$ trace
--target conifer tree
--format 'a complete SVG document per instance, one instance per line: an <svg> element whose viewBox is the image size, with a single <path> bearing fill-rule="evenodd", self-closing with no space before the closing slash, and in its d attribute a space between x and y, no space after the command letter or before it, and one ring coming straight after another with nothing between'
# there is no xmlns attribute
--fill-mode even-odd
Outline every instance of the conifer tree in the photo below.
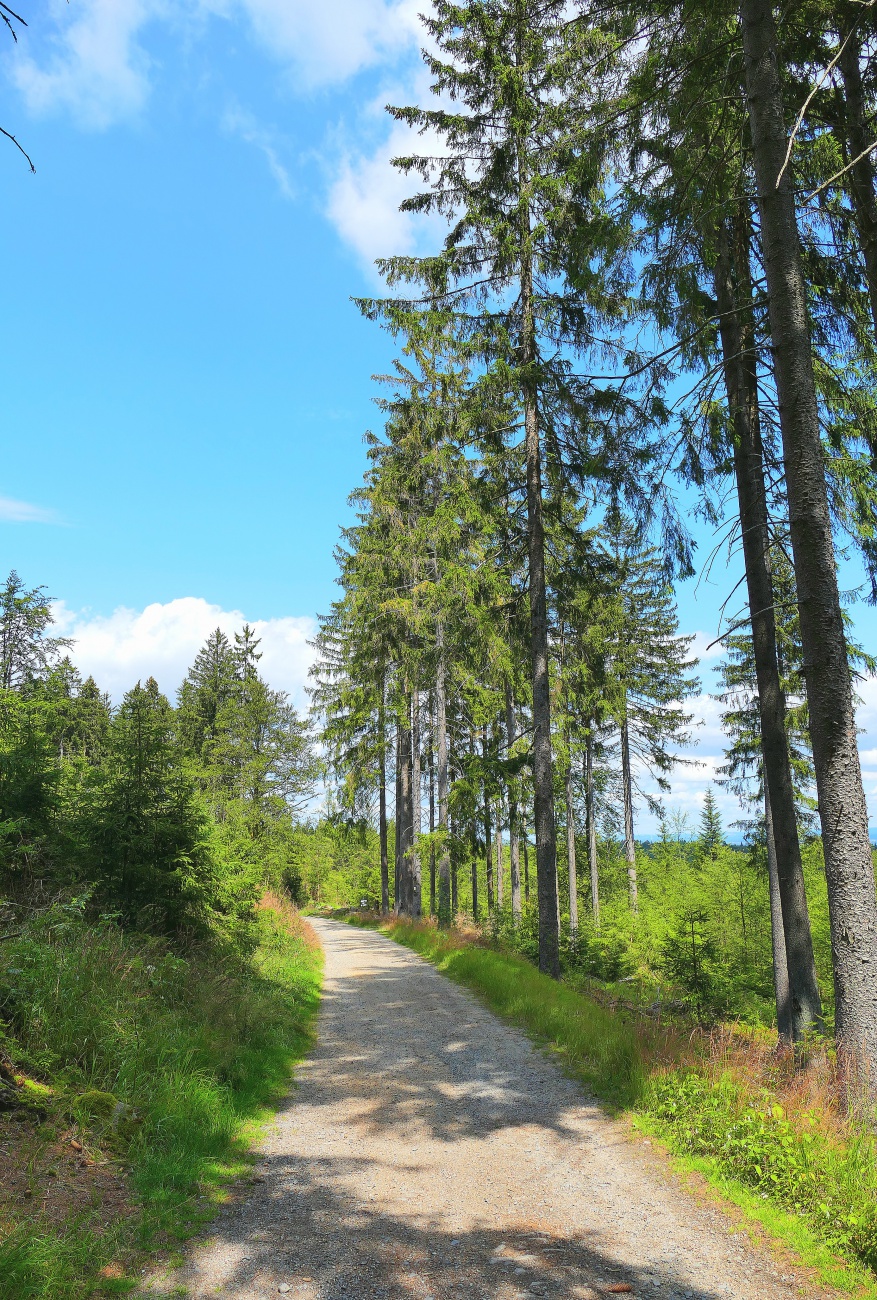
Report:
<svg viewBox="0 0 877 1300"><path fill-rule="evenodd" d="M393 108L393 116L418 130L435 132L444 141L442 156L399 158L403 171L419 173L431 187L402 205L410 211L445 213L453 225L442 254L432 259L394 258L382 264L390 284L418 281L431 301L455 304L489 364L488 382L514 394L523 427L533 715L533 773L541 970L559 974L553 772L544 514L546 475L564 445L579 446L590 388L575 378L564 355L571 349L585 350L592 345L598 303L605 314L611 301L593 279L593 256L603 225L591 209L602 154L588 127L592 111L590 70L603 40L586 21L570 22L564 0L468 0L460 4L439 0L425 22L433 47L424 54L436 94L449 97L452 108ZM570 240L581 249L581 279L591 287L588 294L568 280ZM392 316L392 304L369 308Z"/></svg>

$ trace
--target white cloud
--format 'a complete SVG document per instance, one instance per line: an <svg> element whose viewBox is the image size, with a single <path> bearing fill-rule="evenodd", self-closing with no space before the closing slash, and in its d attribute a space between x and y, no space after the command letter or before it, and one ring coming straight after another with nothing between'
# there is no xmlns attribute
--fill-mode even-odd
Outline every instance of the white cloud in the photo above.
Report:
<svg viewBox="0 0 877 1300"><path fill-rule="evenodd" d="M100 130L140 112L151 93L154 62L145 44L146 29L155 22L203 33L210 17L244 24L269 57L288 69L295 89L340 83L366 68L394 60L406 52L416 50L419 29L417 0L332 0L318 5L309 0L168 0L77 0L75 6L53 0L50 12L56 26L46 49L38 49L36 35L30 35L12 66L11 76L33 112L68 109L82 125Z"/></svg>
<svg viewBox="0 0 877 1300"><path fill-rule="evenodd" d="M90 674L116 701L139 680L155 677L161 689L172 699L205 639L218 625L231 639L247 619L240 611L228 611L199 597L182 597L163 604L154 603L139 611L120 606L109 616L68 610L62 603L55 607L56 623L60 632L75 639L70 655L83 674ZM261 642L260 672L274 688L287 691L298 707L307 707L305 685L314 654L307 642L316 632L316 622L310 617L288 617L265 620L249 620Z"/></svg>
<svg viewBox="0 0 877 1300"><path fill-rule="evenodd" d="M255 147L263 156L282 196L289 200L295 199L295 191L289 172L280 158L275 134L259 124L256 118L250 113L238 107L228 109L223 119L225 129Z"/></svg>
<svg viewBox="0 0 877 1300"><path fill-rule="evenodd" d="M59 108L70 110L81 124L100 129L141 110L149 94L150 59L139 39L144 27L152 20L168 16L167 0L82 0L76 6L54 5L58 31L50 53L43 63L28 53L13 63L12 77L32 111L40 113Z"/></svg>
<svg viewBox="0 0 877 1300"><path fill-rule="evenodd" d="M415 46L421 29L417 16L420 5L412 0L329 0L316 4L311 0L203 0L203 8L230 18L240 13L245 15L261 46L277 61L290 65L307 87L345 80L365 68L397 58L403 52Z"/></svg>
<svg viewBox="0 0 877 1300"><path fill-rule="evenodd" d="M0 522L15 523L56 523L60 521L54 511L37 506L29 503L6 497L0 497Z"/></svg>

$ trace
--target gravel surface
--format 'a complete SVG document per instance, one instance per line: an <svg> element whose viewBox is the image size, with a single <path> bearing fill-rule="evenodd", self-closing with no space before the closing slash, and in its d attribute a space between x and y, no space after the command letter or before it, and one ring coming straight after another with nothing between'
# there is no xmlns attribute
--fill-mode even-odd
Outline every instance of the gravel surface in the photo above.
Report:
<svg viewBox="0 0 877 1300"><path fill-rule="evenodd" d="M525 1037L508 1027L413 953L378 934L324 919L313 922L326 951L325 983L315 1051L298 1071L297 1087L263 1139L253 1194L223 1210L208 1239L193 1243L184 1266L146 1284L146 1293L259 1300L280 1294L300 1300L463 1300L532 1300L536 1296L590 1300L611 1294L669 1298L787 1298L815 1288L755 1248L723 1213L683 1190L658 1154L625 1126L612 1120Z"/></svg>

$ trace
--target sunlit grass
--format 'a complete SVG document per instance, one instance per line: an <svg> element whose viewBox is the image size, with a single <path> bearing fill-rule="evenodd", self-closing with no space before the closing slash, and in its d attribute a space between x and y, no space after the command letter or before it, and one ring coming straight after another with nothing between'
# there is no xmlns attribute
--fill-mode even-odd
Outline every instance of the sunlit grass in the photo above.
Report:
<svg viewBox="0 0 877 1300"><path fill-rule="evenodd" d="M31 1214L0 1224L0 1298L19 1300L111 1294L133 1288L131 1268L144 1251L185 1239L208 1217L228 1182L247 1171L252 1134L287 1088L293 1066L307 1048L319 991L320 955L310 935L290 910L277 901L259 912L259 944L251 958L203 948L179 957L163 942L125 934L113 925L91 925L62 911L45 915L0 954L0 1004L7 1035L4 1048L21 1070L53 1087L40 1103L49 1113L42 1129L76 1130L91 1146L125 1166L137 1213L108 1226L89 1214L55 1229Z"/></svg>
<svg viewBox="0 0 877 1300"><path fill-rule="evenodd" d="M636 1123L665 1142L683 1166L703 1174L747 1215L793 1249L830 1286L877 1298L877 1150L872 1131L844 1109L838 1073L829 1053L817 1054L808 1071L796 1070L791 1053L778 1053L766 1031L724 1025L711 1032L672 1024L660 1025L646 1017L601 1006L580 992L544 976L525 958L485 946L476 932L440 931L433 925L391 919L380 922L353 914L351 922L375 927L420 954L448 976L476 993L489 1008L554 1052L562 1065L615 1111L628 1113Z"/></svg>

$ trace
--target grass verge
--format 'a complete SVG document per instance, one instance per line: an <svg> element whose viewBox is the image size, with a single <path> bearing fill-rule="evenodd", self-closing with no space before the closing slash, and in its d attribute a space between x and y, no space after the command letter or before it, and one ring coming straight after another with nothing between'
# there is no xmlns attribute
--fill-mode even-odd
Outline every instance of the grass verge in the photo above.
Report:
<svg viewBox="0 0 877 1300"><path fill-rule="evenodd" d="M767 1035L728 1025L710 1033L657 1024L644 1017L603 1007L582 993L540 974L527 959L473 942L472 936L394 920L381 922L352 913L350 922L375 928L418 953L451 978L475 992L491 1010L558 1054L565 1067L615 1111L629 1115L637 1127L665 1143L680 1170L698 1173L747 1219L758 1223L774 1241L791 1248L824 1285L877 1300L877 1150L872 1131L848 1117L838 1102L838 1086L828 1058L801 1073L787 1054L777 1053Z"/></svg>
<svg viewBox="0 0 877 1300"><path fill-rule="evenodd" d="M124 933L112 924L91 924L71 909L57 907L39 917L0 951L0 1052L19 1082L14 1109L0 1116L0 1297L5 1300L44 1300L125 1292L134 1288L145 1252L166 1249L192 1235L211 1214L229 1182L247 1173L253 1137L288 1087L293 1065L306 1051L320 987L320 951L310 929L281 900L267 898L258 915L258 944L251 956L201 949L180 957L164 941Z"/></svg>

